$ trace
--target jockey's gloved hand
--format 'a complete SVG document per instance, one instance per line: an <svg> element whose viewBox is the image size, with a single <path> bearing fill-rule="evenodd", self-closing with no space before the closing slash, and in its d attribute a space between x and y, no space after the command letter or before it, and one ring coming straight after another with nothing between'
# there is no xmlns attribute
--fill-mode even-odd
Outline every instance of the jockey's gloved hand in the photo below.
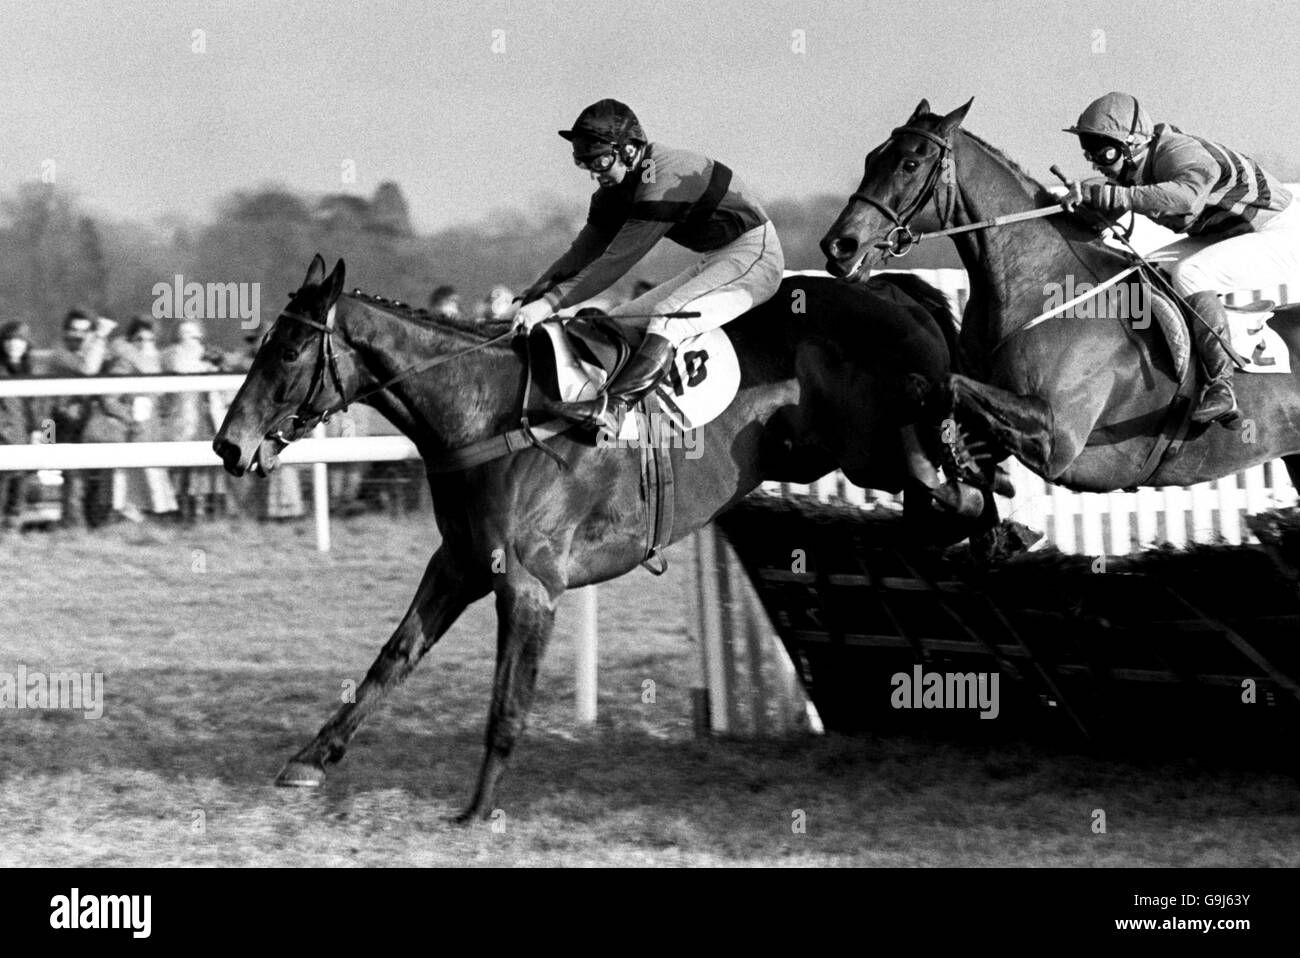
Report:
<svg viewBox="0 0 1300 958"><path fill-rule="evenodd" d="M1083 195L1082 184L1077 181L1066 183L1067 191L1060 199L1060 204L1063 209L1068 212L1074 212L1076 208L1084 199Z"/></svg>
<svg viewBox="0 0 1300 958"><path fill-rule="evenodd" d="M1083 203L1089 207L1104 213L1115 213L1124 211L1128 208L1121 202L1119 189L1117 185L1104 180L1091 180L1082 184Z"/></svg>
<svg viewBox="0 0 1300 958"><path fill-rule="evenodd" d="M549 318L554 314L554 310L545 299L536 299L521 306L515 316L515 329L522 329L526 332L530 331L536 324Z"/></svg>

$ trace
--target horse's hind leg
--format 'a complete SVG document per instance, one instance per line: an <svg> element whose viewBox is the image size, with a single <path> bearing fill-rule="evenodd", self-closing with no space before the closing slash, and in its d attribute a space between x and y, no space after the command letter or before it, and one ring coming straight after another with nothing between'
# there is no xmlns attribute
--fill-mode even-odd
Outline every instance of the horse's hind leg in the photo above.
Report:
<svg viewBox="0 0 1300 958"><path fill-rule="evenodd" d="M356 690L355 701L344 704L322 728L312 742L294 756L276 778L276 784L283 786L318 786L325 778L325 765L338 761L363 721L389 691L407 677L422 657L439 639L467 606L489 591L486 581L480 586L465 577L462 564L455 562L446 548L440 548L430 560L410 607Z"/></svg>
<svg viewBox="0 0 1300 958"><path fill-rule="evenodd" d="M516 742L523 731L533 702L539 666L553 627L556 601L541 581L522 569L507 575L497 586L498 646L491 705L486 734L486 749L473 801L455 820L461 823L488 818L494 810L497 787Z"/></svg>
<svg viewBox="0 0 1300 958"><path fill-rule="evenodd" d="M1020 395L976 381L955 373L950 379L955 399L960 405L979 418L992 435L994 442L1022 461L1032 470L1050 480L1060 469L1053 471L1054 433L1054 416L1048 404L1037 397Z"/></svg>

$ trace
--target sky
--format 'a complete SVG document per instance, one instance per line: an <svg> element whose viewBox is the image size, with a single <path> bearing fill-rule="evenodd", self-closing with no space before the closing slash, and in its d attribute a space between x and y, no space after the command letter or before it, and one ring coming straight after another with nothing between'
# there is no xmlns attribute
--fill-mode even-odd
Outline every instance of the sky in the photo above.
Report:
<svg viewBox="0 0 1300 958"><path fill-rule="evenodd" d="M272 182L311 194L347 191L367 196L384 179L400 182L420 231L485 220L506 209L536 209L551 198L582 205L594 187L557 136L589 102L610 95L633 106L651 138L726 161L761 196L773 198L852 190L865 153L905 119L923 96L941 113L975 97L965 124L1046 181L1052 162L1079 176L1088 172L1074 139L1061 132L1092 98L1114 88L1135 94L1155 117L1278 164L1282 179L1300 179L1300 5L1290 0L1037 0L700 0L531 2L416 0L280 2L0 1L0 193L50 173L97 212L146 222L168 213L202 221L223 194Z"/></svg>

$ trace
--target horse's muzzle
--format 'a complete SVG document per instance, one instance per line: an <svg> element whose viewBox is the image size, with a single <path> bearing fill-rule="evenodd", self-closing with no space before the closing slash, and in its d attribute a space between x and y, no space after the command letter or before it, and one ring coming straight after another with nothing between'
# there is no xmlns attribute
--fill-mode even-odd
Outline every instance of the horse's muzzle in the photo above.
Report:
<svg viewBox="0 0 1300 958"><path fill-rule="evenodd" d="M217 456L221 459L224 469L230 474L237 477L243 475L247 468L243 460L243 454L238 444L226 438L218 437L213 441L213 449Z"/></svg>
<svg viewBox="0 0 1300 958"><path fill-rule="evenodd" d="M225 470L233 476L239 477L250 471L267 475L279 466L279 450L284 446L271 439L262 439L248 452L239 444L228 438L219 436L213 442L214 451L221 460Z"/></svg>

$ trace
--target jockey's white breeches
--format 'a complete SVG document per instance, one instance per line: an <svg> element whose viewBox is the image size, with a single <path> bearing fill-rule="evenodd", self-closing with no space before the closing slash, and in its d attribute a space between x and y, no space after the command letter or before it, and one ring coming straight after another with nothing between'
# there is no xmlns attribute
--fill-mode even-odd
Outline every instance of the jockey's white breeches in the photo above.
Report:
<svg viewBox="0 0 1300 958"><path fill-rule="evenodd" d="M784 264L783 252L775 230L769 221L740 235L726 246L700 256L699 260L681 272L638 297L611 310L611 317L679 312L699 312L699 318L638 318L625 320L632 325L641 326L666 337L676 346L694 336L718 327L771 298L777 290L782 279Z"/></svg>
<svg viewBox="0 0 1300 958"><path fill-rule="evenodd" d="M1195 292L1208 291L1225 294L1241 291L1263 291L1266 298L1276 294L1275 289L1280 285L1289 285L1292 295L1300 292L1300 199L1293 199L1290 206L1254 232L1240 235L1206 245L1200 237L1189 237L1168 248L1202 248L1180 260L1171 270L1174 284L1179 293L1185 296Z"/></svg>

